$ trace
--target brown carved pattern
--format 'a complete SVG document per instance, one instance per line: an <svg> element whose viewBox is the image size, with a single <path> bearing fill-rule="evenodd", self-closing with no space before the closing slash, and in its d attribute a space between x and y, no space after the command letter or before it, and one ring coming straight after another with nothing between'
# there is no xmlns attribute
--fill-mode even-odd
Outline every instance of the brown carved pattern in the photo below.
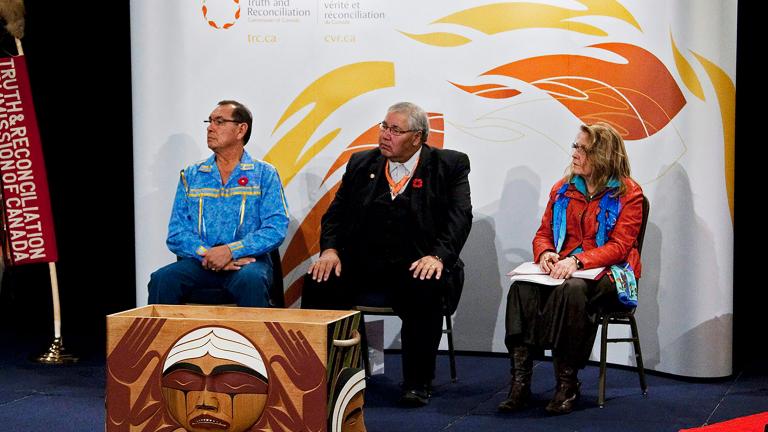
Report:
<svg viewBox="0 0 768 432"><path fill-rule="evenodd" d="M325 381L325 369L323 363L301 331L285 330L281 324L266 322L265 324L283 353L272 356L270 360L270 368L274 368L279 365L296 387L304 392L302 403L302 407L315 407L315 409L304 409L301 416L283 386L276 379L270 382L270 393L268 397L267 406L262 417L251 431L298 432L302 431L315 432L323 430L325 423L324 410L316 408L324 406L324 399L326 390Z"/></svg>
<svg viewBox="0 0 768 432"><path fill-rule="evenodd" d="M118 432L140 431L151 432L169 432L179 428L165 415L160 386L162 355L154 350L148 350L152 342L159 333L166 320L154 318L136 318L109 355L107 361L107 393L110 397L107 412L107 430ZM136 392L137 382L146 371L153 360L157 360L151 372L149 380L138 385L144 384L133 402L131 396L132 390Z"/></svg>

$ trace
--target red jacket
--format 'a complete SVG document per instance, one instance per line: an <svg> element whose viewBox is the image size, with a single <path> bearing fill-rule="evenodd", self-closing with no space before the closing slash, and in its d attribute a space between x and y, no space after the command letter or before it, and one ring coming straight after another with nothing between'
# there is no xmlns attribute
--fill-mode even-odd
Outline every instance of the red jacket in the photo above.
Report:
<svg viewBox="0 0 768 432"><path fill-rule="evenodd" d="M601 248L596 245L596 236L598 229L597 217L600 199L608 191L604 191L588 202L583 194L576 189L574 185L570 185L564 194L570 199L566 214L567 222L567 233L560 254L560 258L565 258L580 245L584 251L575 255L586 269L630 262L636 278L641 276L641 265L637 239L641 227L643 194L641 187L631 179L627 178L623 180L627 187L625 193L620 198L620 212L614 228L609 234L609 239ZM550 193L550 197L539 228L532 242L534 259L538 264L540 255L546 251L555 251L552 229L553 209L557 192L568 179L562 179L555 184Z"/></svg>

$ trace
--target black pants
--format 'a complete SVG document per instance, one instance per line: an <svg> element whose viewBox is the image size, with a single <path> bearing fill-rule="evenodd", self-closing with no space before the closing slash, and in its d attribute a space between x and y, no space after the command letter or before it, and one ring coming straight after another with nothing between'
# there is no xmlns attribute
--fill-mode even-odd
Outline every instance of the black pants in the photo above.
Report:
<svg viewBox="0 0 768 432"><path fill-rule="evenodd" d="M364 274L356 272L345 265L341 277L336 277L334 273L327 282L316 282L306 275L302 298L302 309L350 309L357 305L392 307L402 321L401 338L402 348L403 376L406 388L429 385L434 377L436 354L442 334L443 304L442 291L444 287L444 281L414 279L406 266Z"/></svg>
<svg viewBox="0 0 768 432"><path fill-rule="evenodd" d="M614 284L606 275L598 281L573 278L567 280L559 286L551 286L519 281L514 282L510 288L507 300L505 343L511 354L514 347L523 344L542 349L553 349L553 355L565 361L576 368L583 368L588 360L594 343L598 326L598 316L600 312L627 310L619 301Z"/></svg>

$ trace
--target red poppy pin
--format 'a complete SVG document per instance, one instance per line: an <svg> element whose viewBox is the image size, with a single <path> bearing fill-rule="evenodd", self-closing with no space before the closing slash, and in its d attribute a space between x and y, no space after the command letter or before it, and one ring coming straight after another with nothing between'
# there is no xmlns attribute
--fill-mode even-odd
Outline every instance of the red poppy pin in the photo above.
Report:
<svg viewBox="0 0 768 432"><path fill-rule="evenodd" d="M246 186L248 183L248 178L245 176L242 177L238 179L238 183L242 186Z"/></svg>
<svg viewBox="0 0 768 432"><path fill-rule="evenodd" d="M418 178L414 178L412 184L413 188L422 188L423 184L423 183L422 179Z"/></svg>

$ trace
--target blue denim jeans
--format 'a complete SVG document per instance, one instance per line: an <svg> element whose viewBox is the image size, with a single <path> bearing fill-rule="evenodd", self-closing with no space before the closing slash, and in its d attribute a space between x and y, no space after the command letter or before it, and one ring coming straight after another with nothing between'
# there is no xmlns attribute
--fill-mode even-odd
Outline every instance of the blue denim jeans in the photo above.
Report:
<svg viewBox="0 0 768 432"><path fill-rule="evenodd" d="M269 296L268 291L272 281L272 265L268 253L257 257L257 261L241 267L238 271L212 271L203 268L200 261L193 258L183 258L176 262L165 266L152 273L148 285L149 293L148 304L182 304L196 291L202 290L219 289L226 290L238 306L255 307L269 307Z"/></svg>

